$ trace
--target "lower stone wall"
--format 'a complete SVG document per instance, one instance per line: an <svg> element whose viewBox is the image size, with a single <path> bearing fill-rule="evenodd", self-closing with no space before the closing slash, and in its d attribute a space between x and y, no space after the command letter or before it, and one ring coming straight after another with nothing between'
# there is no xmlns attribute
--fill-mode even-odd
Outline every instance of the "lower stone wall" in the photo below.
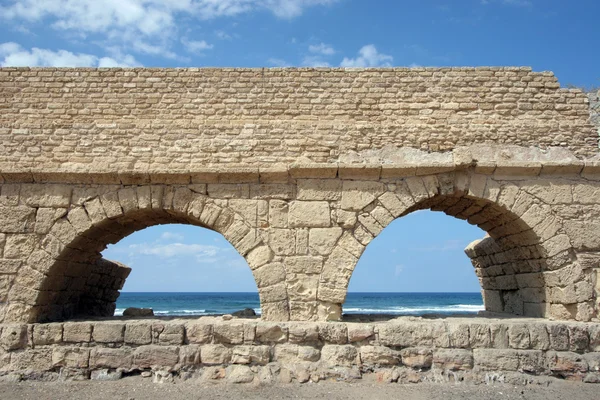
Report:
<svg viewBox="0 0 600 400"><path fill-rule="evenodd" d="M193 319L165 320L154 319L87 321L41 324L0 324L0 379L27 379L57 380L86 379L117 379L125 375L140 374L153 377L158 382L199 377L208 380L221 380L232 383L261 382L319 381L325 379L358 379L367 375L386 382L455 381L506 381L516 383L526 383L551 377L596 383L600 381L600 323L567 323L533 319L463 318L444 318L434 319L403 317L383 322L273 323L252 319L239 319L227 316Z"/></svg>

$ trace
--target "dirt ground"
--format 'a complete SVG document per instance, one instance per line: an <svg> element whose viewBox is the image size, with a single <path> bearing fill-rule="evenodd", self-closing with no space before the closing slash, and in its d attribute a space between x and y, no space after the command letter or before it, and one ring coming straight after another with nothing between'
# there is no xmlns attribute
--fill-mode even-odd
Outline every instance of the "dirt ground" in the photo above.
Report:
<svg viewBox="0 0 600 400"><path fill-rule="evenodd" d="M523 399L542 400L559 399L582 400L600 400L600 387L596 385L561 381L556 381L547 386L536 385L520 386L505 384L484 385L464 384L444 384L422 383L410 385L396 384L386 384L358 381L353 383L343 382L326 382L299 384L275 384L266 386L215 384L209 384L197 381L187 381L174 384L156 384L147 379L139 377L130 377L115 381L47 382L0 383L0 400L33 399L37 400L58 399L105 400L109 399L140 400L159 399L164 400L221 399L353 399L383 400L400 399L428 400L437 399L449 400L504 399Z"/></svg>

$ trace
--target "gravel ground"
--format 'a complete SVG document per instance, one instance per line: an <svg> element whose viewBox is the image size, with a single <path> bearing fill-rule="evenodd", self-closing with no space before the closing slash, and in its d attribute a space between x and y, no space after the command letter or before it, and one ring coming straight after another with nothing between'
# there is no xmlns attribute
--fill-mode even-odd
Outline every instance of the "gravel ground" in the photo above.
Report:
<svg viewBox="0 0 600 400"><path fill-rule="evenodd" d="M275 384L266 386L213 384L195 381L187 381L174 384L154 384L150 380L137 377L129 377L117 381L45 382L0 383L0 400L35 399L35 400L60 399L105 400L109 399L142 400L152 399L171 400L212 399L358 399L378 400L405 399L424 400L441 399L445 400L508 399L521 399L544 400L557 399L596 400L600 399L600 387L595 385L562 381L556 381L548 386L533 385L525 386L515 386L507 384L484 385L462 384L444 384L422 383L412 385L392 384L382 384L360 381L354 383L340 382L325 382L301 384Z"/></svg>

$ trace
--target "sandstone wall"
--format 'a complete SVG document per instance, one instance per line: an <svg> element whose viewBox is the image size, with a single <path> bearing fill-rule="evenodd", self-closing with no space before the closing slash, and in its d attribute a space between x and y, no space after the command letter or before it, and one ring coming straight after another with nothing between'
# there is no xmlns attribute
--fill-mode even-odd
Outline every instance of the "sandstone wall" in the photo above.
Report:
<svg viewBox="0 0 600 400"><path fill-rule="evenodd" d="M597 153L598 135L589 123L589 111L586 96L578 90L561 89L552 72L537 73L524 68L306 69L58 69L0 68L0 171L78 172L121 171L190 171L200 166L267 165L309 161L319 163L360 161L362 153L380 149L412 148L435 152L449 151L458 146L486 144L568 148L580 157Z"/></svg>
<svg viewBox="0 0 600 400"><path fill-rule="evenodd" d="M549 377L596 383L600 381L600 324L563 323L526 319L434 319L402 318L386 322L352 323L267 323L254 320L234 319L226 322L220 318L203 317L195 320L131 320L93 321L29 325L21 324L0 325L0 376L9 379L117 379L126 374L142 374L153 377L157 383L198 377L208 381L222 380L230 383L310 381L314 382L325 379L350 380L374 373L379 381L413 383L424 381L458 382L469 381L480 383L497 381L521 384L543 381Z"/></svg>
<svg viewBox="0 0 600 400"><path fill-rule="evenodd" d="M597 319L598 280L600 239L600 180L597 163L524 163L461 165L464 159L455 154L455 164L366 166L358 167L299 167L254 181L254 175L213 175L238 179L237 183L187 183L187 174L181 184L6 183L0 185L0 297L0 317L5 321L39 321L69 319L85 310L88 316L111 316L116 297L129 271L126 267L102 261L100 253L107 245L148 226L167 223L187 223L209 228L221 233L247 261L257 283L264 320L339 320L350 277L365 247L393 220L419 209L437 210L483 228L490 236L466 248L483 290L486 310L521 315L588 321ZM178 176L170 175L164 179L172 181Z"/></svg>
<svg viewBox="0 0 600 400"><path fill-rule="evenodd" d="M590 108L591 122L596 128L600 137L600 89L595 92L588 93Z"/></svg>

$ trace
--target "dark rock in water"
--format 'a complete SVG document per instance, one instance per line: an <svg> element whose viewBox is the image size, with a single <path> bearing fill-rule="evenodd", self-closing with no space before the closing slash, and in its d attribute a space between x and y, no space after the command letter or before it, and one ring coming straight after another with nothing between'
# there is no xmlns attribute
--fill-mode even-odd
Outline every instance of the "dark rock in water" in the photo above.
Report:
<svg viewBox="0 0 600 400"><path fill-rule="evenodd" d="M153 309L149 308L144 308L128 307L130 308L126 308L123 312L123 316L132 317L141 317L154 316L154 314Z"/></svg>
<svg viewBox="0 0 600 400"><path fill-rule="evenodd" d="M245 308L245 309L237 311L232 313L232 316L239 317L247 317L256 316L256 312L251 308Z"/></svg>

